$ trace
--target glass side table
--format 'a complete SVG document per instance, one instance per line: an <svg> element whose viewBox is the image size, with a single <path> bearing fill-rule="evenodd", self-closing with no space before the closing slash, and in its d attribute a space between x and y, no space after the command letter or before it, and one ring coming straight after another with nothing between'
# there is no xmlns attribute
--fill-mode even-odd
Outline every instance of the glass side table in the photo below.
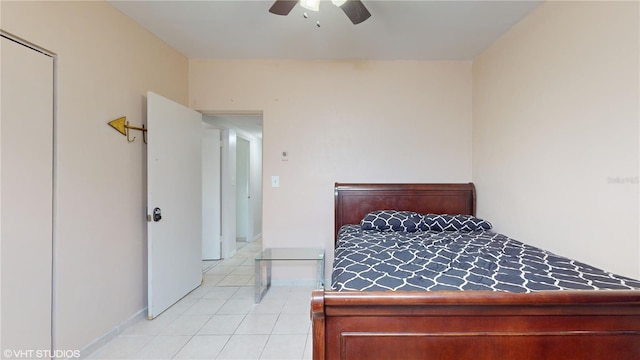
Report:
<svg viewBox="0 0 640 360"><path fill-rule="evenodd" d="M320 288L324 287L325 260L324 249L314 248L267 248L255 258L255 302L259 303L264 295L271 286L271 266L273 261L316 261L317 265L316 282L316 287ZM266 268L266 273L263 273L263 262Z"/></svg>

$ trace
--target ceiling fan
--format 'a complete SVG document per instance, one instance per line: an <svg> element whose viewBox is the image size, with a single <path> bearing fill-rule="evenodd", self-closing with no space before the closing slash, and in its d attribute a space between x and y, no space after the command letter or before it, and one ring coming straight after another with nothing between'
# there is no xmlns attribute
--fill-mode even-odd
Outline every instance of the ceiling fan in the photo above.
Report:
<svg viewBox="0 0 640 360"><path fill-rule="evenodd" d="M368 19L371 15L361 0L331 0L333 4L341 8L354 25L362 22ZM319 5L319 0L276 0L269 10L272 14L287 16L299 1L302 6L310 10L318 11Z"/></svg>

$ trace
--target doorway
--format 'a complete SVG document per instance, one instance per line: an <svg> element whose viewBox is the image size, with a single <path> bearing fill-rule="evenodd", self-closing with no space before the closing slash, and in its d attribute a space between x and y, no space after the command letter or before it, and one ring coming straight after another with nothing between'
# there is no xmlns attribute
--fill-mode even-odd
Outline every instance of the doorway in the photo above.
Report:
<svg viewBox="0 0 640 360"><path fill-rule="evenodd" d="M204 120L208 125L221 130L221 144L222 148L220 176L221 192L220 210L221 216L221 258L228 258L234 255L238 248L260 239L262 235L262 123L263 119L262 114L256 115L205 115Z"/></svg>
<svg viewBox="0 0 640 360"><path fill-rule="evenodd" d="M202 237L202 251L203 271L205 271L210 267L207 265L213 265L212 261L219 260L221 256L221 173L221 138L222 132L203 121L202 126L202 224L203 228Z"/></svg>
<svg viewBox="0 0 640 360"><path fill-rule="evenodd" d="M250 141L240 136L237 136L236 147L236 251L243 247L253 239L252 228L250 225L250 202L251 198L250 187Z"/></svg>

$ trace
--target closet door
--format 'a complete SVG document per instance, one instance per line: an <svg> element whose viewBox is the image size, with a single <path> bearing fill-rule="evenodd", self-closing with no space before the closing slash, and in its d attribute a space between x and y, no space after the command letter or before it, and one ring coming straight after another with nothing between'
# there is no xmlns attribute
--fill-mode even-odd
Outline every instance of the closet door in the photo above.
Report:
<svg viewBox="0 0 640 360"><path fill-rule="evenodd" d="M51 349L52 249L52 224L53 140L53 58L3 37L0 48L1 107L0 116L0 235L1 277L1 342L4 358L30 358L37 355L28 351Z"/></svg>
<svg viewBox="0 0 640 360"><path fill-rule="evenodd" d="M202 235L202 260L217 260L221 258L221 147L221 131L203 122L202 139L202 223L203 228Z"/></svg>

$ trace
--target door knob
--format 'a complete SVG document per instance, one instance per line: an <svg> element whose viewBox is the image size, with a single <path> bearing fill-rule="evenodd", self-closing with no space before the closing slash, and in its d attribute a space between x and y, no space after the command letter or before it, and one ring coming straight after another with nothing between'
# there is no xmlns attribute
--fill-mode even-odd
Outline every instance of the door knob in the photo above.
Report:
<svg viewBox="0 0 640 360"><path fill-rule="evenodd" d="M162 218L161 214L161 210L159 207L155 207L153 211L153 221L156 222L160 221Z"/></svg>

